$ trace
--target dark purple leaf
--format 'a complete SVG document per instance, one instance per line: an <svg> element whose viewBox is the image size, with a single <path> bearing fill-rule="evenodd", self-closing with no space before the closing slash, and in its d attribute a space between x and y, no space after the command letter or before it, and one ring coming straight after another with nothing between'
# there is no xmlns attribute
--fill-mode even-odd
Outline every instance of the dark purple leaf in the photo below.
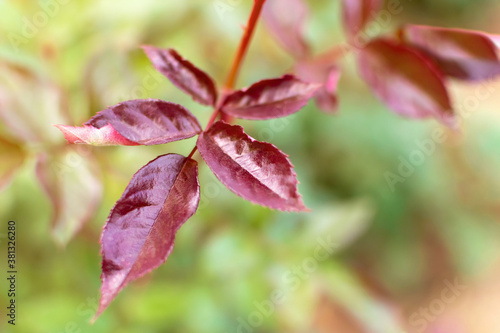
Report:
<svg viewBox="0 0 500 333"><path fill-rule="evenodd" d="M246 89L233 92L226 96L222 104L222 111L227 114L239 118L263 120L287 116L296 112L302 108L320 87L319 84L306 83L291 75L286 75L281 78L264 80L258 82Z"/></svg>
<svg viewBox="0 0 500 333"><path fill-rule="evenodd" d="M286 211L307 211L297 190L298 182L292 165L287 156L272 144L257 141L245 134L241 126L232 126L220 120L199 136L197 146L204 160L220 181L228 188L236 194L252 202L275 209Z"/></svg>
<svg viewBox="0 0 500 333"><path fill-rule="evenodd" d="M81 127L56 125L64 134L69 143L84 143L96 145L150 145L161 144L189 138L201 132L201 127L197 119L186 109L180 105L160 100L132 100L121 103L99 112Z"/></svg>
<svg viewBox="0 0 500 333"><path fill-rule="evenodd" d="M439 67L445 74L459 79L468 80L483 80L492 78L500 75L500 60L498 56L498 49L490 37L486 34L482 32L457 29L440 28L424 26L408 25L401 30L401 35L404 41L422 50L432 59L437 63Z"/></svg>
<svg viewBox="0 0 500 333"><path fill-rule="evenodd" d="M99 174L95 167L95 161L88 156L82 156L75 151L72 146L67 146L63 151L51 154L44 153L40 153L37 159L36 170L36 175L52 205L53 210L51 228L51 232L54 239L58 244L63 246L67 244L75 235L94 215L102 198L102 186Z"/></svg>
<svg viewBox="0 0 500 333"><path fill-rule="evenodd" d="M302 62L298 62L295 68L297 75L308 82L314 82L322 84L322 85L315 94L315 100L318 107L325 112L330 113L337 111L338 107L337 87L341 74L340 69L335 65L328 62L318 62L304 61Z"/></svg>
<svg viewBox="0 0 500 333"><path fill-rule="evenodd" d="M344 28L349 39L354 38L365 26L369 22L374 19L379 11L382 9L384 2L383 0L342 0L342 16Z"/></svg>
<svg viewBox="0 0 500 333"><path fill-rule="evenodd" d="M302 58L306 56L310 53L309 47L303 36L304 25L308 15L308 9L306 4L301 0L270 0L265 4L263 12L263 17L270 30L275 36L291 54L298 58Z"/></svg>
<svg viewBox="0 0 500 333"><path fill-rule="evenodd" d="M375 94L379 98L393 110L399 114L413 118L435 117L447 123L453 114L451 103L444 81L444 77L435 64L419 52L405 45L386 39L375 39L359 52L358 63L360 74Z"/></svg>
<svg viewBox="0 0 500 333"><path fill-rule="evenodd" d="M188 61L183 58L173 49L161 49L150 46L142 46L145 52L156 69L168 78L172 83L192 97L196 101L205 105L214 106L217 99L217 89L211 77Z"/></svg>
<svg viewBox="0 0 500 333"><path fill-rule="evenodd" d="M200 197L197 166L196 161L176 154L170 154L161 156L150 162L136 173L111 212L101 235L102 271L102 280L100 305L95 317L96 319L116 296L128 283L144 275L156 268L164 262L172 251L175 235L178 230L196 211Z"/></svg>

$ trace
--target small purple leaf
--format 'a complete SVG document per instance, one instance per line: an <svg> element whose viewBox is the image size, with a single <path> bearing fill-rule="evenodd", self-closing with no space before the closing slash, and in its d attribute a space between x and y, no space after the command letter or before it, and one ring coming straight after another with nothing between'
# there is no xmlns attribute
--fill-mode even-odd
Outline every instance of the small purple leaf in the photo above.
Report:
<svg viewBox="0 0 500 333"><path fill-rule="evenodd" d="M475 81L489 79L500 75L500 61L497 48L491 37L483 32L458 29L440 28L424 26L408 25L401 30L401 36L405 42L418 48L425 52L427 56L434 60L446 75L460 79Z"/></svg>
<svg viewBox="0 0 500 333"><path fill-rule="evenodd" d="M130 282L148 273L166 261L173 248L175 235L178 230L196 211L200 197L197 166L196 161L176 154L169 154L160 156L146 165L137 172L112 210L108 218L101 237L102 269L102 280L100 304L94 320L103 312L119 292Z"/></svg>
<svg viewBox="0 0 500 333"><path fill-rule="evenodd" d="M196 101L204 105L215 106L217 99L217 90L213 80L209 75L195 66L190 62L181 57L174 49L161 49L150 46L143 46L144 51L156 69L168 78L172 83L192 97Z"/></svg>
<svg viewBox="0 0 500 333"><path fill-rule="evenodd" d="M265 4L263 12L263 17L270 30L275 36L291 54L298 58L302 58L306 56L310 53L309 47L303 35L304 25L308 15L308 9L306 4L301 0L271 0Z"/></svg>
<svg viewBox="0 0 500 333"><path fill-rule="evenodd" d="M291 75L286 75L280 78L264 80L258 82L246 89L233 92L226 96L222 104L222 112L238 118L262 120L287 116L296 112L302 108L320 87L319 84L306 83Z"/></svg>
<svg viewBox="0 0 500 333"><path fill-rule="evenodd" d="M156 145L189 138L201 132L201 127L197 119L186 109L180 105L160 100L132 100L120 103L114 106L99 112L81 127L76 127L60 125L56 125L63 133L69 143L84 143L98 145Z"/></svg>
<svg viewBox="0 0 500 333"><path fill-rule="evenodd" d="M284 211L307 211L297 190L298 181L292 165L287 156L272 144L257 141L245 134L242 127L236 125L232 126L220 120L211 126L208 130L200 135L197 142L197 146L203 159L221 182L232 191L243 198L257 204Z"/></svg>
<svg viewBox="0 0 500 333"><path fill-rule="evenodd" d="M443 75L433 62L416 50L408 46L386 39L376 39L367 44L359 53L358 64L360 74L378 98L382 100L386 105L399 114L412 118L418 118L435 117L448 124L453 114L451 103L445 84Z"/></svg>

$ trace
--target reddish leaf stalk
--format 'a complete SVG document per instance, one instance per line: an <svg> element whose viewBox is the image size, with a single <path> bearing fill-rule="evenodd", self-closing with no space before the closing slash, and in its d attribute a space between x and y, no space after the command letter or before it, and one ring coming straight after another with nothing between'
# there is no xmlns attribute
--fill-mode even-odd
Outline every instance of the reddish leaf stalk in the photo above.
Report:
<svg viewBox="0 0 500 333"><path fill-rule="evenodd" d="M225 87L228 89L232 89L233 88L238 74L241 66L242 61L245 55L247 50L254 31L261 12L263 6L266 0L254 0L254 5L250 17L240 44L235 58L229 75L226 81Z"/></svg>
<svg viewBox="0 0 500 333"><path fill-rule="evenodd" d="M224 89L229 90L233 89L239 72L245 55L247 51L262 10L262 8L266 0L254 0L254 4L246 27L231 68L225 83ZM213 112L206 126L205 130L207 130L215 121L220 112L220 102ZM196 145L189 155L187 159L192 158L197 149Z"/></svg>

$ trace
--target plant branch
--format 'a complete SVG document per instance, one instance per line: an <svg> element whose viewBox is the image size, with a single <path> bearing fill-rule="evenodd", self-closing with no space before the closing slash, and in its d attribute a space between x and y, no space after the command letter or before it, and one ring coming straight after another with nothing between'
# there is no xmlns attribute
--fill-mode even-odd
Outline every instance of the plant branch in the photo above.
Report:
<svg viewBox="0 0 500 333"><path fill-rule="evenodd" d="M262 8L266 0L254 0L254 4L242 38L233 61L232 66L226 80L224 87L225 90L229 90L233 89L244 58L249 46L252 37L262 10ZM221 110L220 101L214 110L206 126L205 130L209 128L215 121ZM188 157L188 159L192 157L198 148L195 146Z"/></svg>
<svg viewBox="0 0 500 333"><path fill-rule="evenodd" d="M225 89L233 89L238 74L241 67L242 62L247 50L254 31L260 15L263 6L266 0L254 0L254 5L245 30L244 34L242 38L237 52L235 57L230 71L225 84Z"/></svg>

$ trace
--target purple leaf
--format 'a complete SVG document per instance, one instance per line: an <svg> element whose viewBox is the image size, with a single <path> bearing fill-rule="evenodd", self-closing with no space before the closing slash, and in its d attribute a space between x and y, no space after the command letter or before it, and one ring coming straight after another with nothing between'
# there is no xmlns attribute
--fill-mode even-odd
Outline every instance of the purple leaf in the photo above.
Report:
<svg viewBox="0 0 500 333"><path fill-rule="evenodd" d="M192 97L196 101L204 105L215 106L217 99L217 89L211 77L188 61L183 58L173 49L161 49L150 46L143 46L144 51L156 69L168 78L172 83Z"/></svg>
<svg viewBox="0 0 500 333"><path fill-rule="evenodd" d="M382 9L384 2L383 0L342 0L342 16L344 29L349 39L353 39L364 28L366 24L372 20L379 10L380 11Z"/></svg>
<svg viewBox="0 0 500 333"><path fill-rule="evenodd" d="M180 105L160 100L132 100L121 103L99 112L81 127L56 125L64 134L69 143L84 143L96 145L150 145L161 144L189 138L201 132L201 127L197 119L186 109Z"/></svg>
<svg viewBox="0 0 500 333"><path fill-rule="evenodd" d="M337 86L341 75L341 71L335 64L320 62L302 61L304 62L298 62L295 68L297 75L309 82L321 83L322 85L315 95L315 100L317 107L328 113L334 113L338 108Z"/></svg>
<svg viewBox="0 0 500 333"><path fill-rule="evenodd" d="M272 144L257 141L245 134L241 126L232 126L220 120L199 136L197 146L204 160L220 181L228 188L236 194L254 203L284 211L307 211L297 190L298 182L292 165L287 156Z"/></svg>
<svg viewBox="0 0 500 333"><path fill-rule="evenodd" d="M246 89L233 92L226 96L222 104L222 111L232 116L240 118L262 120L287 116L296 112L302 108L320 87L319 84L306 83L291 75L286 75L280 78L264 80L258 82Z"/></svg>
<svg viewBox="0 0 500 333"><path fill-rule="evenodd" d="M489 79L500 75L500 60L497 53L498 51L496 45L488 35L482 32L457 29L438 28L434 27L412 25L408 25L401 30L402 39L407 43L421 49L428 56L436 62L441 70L447 75L460 79L473 81Z"/></svg>
<svg viewBox="0 0 500 333"><path fill-rule="evenodd" d="M291 54L298 58L302 58L306 56L310 53L309 47L303 36L304 25L308 15L308 9L306 4L301 0L270 0L265 4L263 12L263 17L270 30L275 36Z"/></svg>
<svg viewBox="0 0 500 333"><path fill-rule="evenodd" d="M65 246L85 224L92 218L96 211L101 200L102 194L102 186L98 171L95 168L95 161L87 156L82 156L69 146L61 152L52 154L42 153L38 155L36 167L36 175L52 205L53 213L51 227L51 234L55 241L61 246Z"/></svg>
<svg viewBox="0 0 500 333"><path fill-rule="evenodd" d="M139 145L138 143L131 141L121 135L109 124L108 124L100 128L97 128L92 126L86 125L82 127L78 127L62 125L55 125L58 129L62 131L68 143L73 144L87 144L100 146L107 145L117 145L132 146Z"/></svg>
<svg viewBox="0 0 500 333"><path fill-rule="evenodd" d="M196 161L176 154L169 154L160 156L146 165L137 172L112 210L108 218L101 237L102 269L102 280L100 305L94 319L102 313L118 293L122 289L130 282L146 274L165 262L173 248L175 235L178 230L196 211L200 197L197 166Z"/></svg>
<svg viewBox="0 0 500 333"><path fill-rule="evenodd" d="M389 107L399 114L413 118L423 118L433 116L447 123L453 114L451 103L444 81L443 75L433 63L418 51L397 42L385 39L375 39L359 52L358 63L360 74L375 94L379 98Z"/></svg>

